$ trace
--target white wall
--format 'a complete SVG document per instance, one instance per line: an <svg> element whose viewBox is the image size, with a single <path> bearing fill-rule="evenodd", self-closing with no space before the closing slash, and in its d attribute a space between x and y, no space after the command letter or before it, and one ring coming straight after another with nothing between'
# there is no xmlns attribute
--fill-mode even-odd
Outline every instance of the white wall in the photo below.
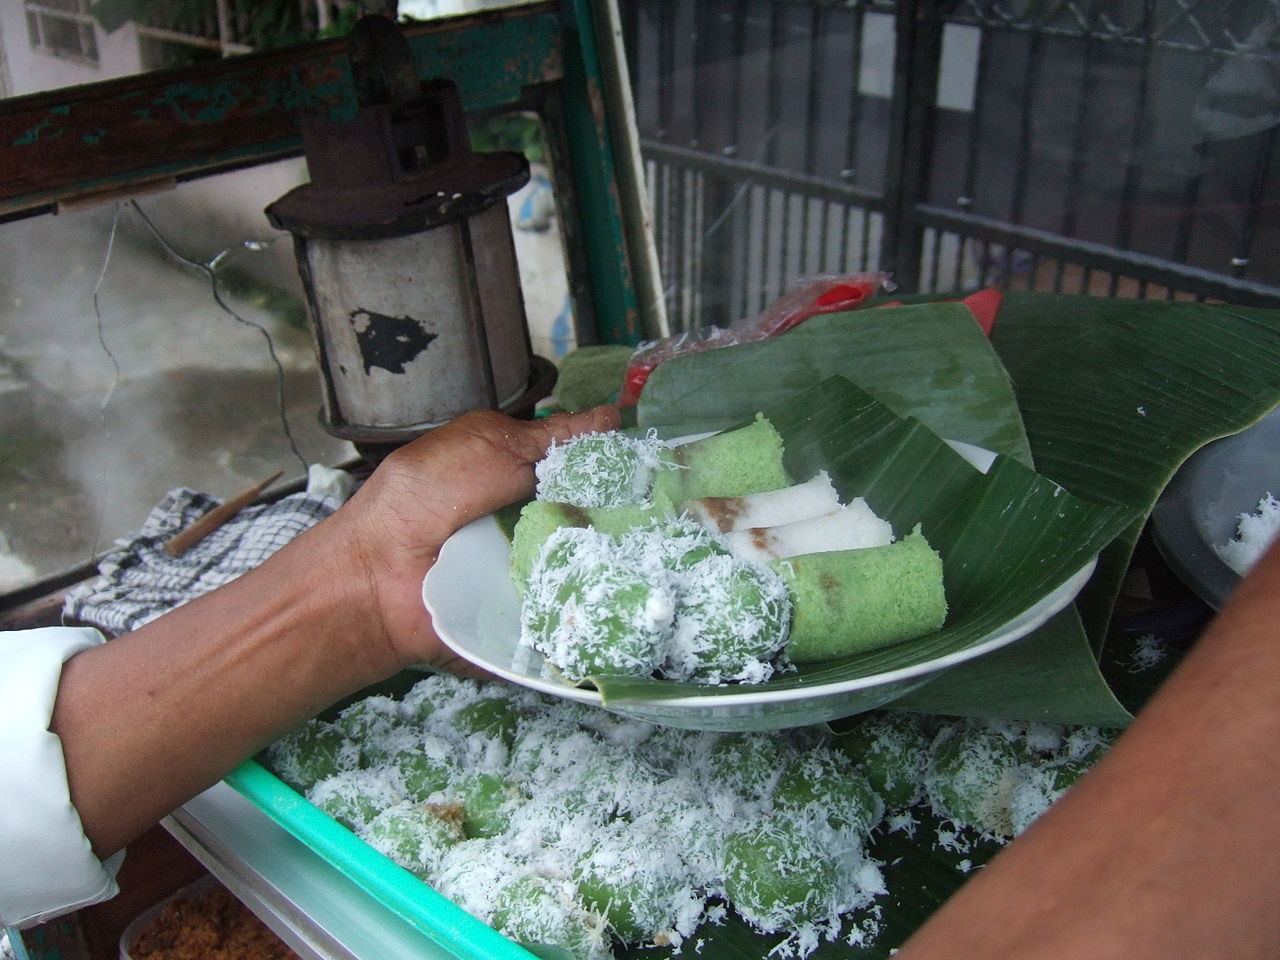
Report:
<svg viewBox="0 0 1280 960"><path fill-rule="evenodd" d="M31 47L26 19L25 4L20 0L4 0L0 5L0 41L3 45L10 87L6 94L15 96L68 86L101 81L112 77L134 73L140 69L139 50L135 28L131 25L125 25L109 35L94 26L99 55L99 64L93 65L55 56Z"/></svg>

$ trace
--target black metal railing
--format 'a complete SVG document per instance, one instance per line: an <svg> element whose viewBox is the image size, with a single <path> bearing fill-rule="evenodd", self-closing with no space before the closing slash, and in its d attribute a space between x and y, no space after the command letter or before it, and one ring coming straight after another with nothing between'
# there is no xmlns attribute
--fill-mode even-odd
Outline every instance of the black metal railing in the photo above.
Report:
<svg viewBox="0 0 1280 960"><path fill-rule="evenodd" d="M1223 3L1188 0L1093 0L1089 2L870 0L621 0L630 69L672 327L725 322L757 312L801 276L819 272L888 271L905 290L954 291L986 285L1114 296L1210 299L1280 307L1279 168L1275 162L1280 114L1280 1Z"/></svg>

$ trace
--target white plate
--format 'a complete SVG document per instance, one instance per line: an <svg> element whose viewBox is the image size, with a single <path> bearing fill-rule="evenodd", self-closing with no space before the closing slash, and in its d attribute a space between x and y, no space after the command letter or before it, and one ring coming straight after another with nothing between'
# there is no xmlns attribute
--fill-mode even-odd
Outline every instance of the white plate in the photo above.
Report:
<svg viewBox="0 0 1280 960"><path fill-rule="evenodd" d="M733 693L604 704L599 692L570 685L547 673L542 656L520 643L520 599L509 575L510 547L496 520L489 516L471 523L450 537L423 583L423 599L441 639L455 654L499 677L543 693L604 708L621 715L675 727L727 731L780 729L823 722L878 708L928 681L934 673L976 658L1025 636L1070 603L1091 575L1096 561L1092 561L1052 592L973 646L920 664L850 680L789 689L743 686ZM954 440L949 443L984 473L995 458L992 452Z"/></svg>
<svg viewBox="0 0 1280 960"><path fill-rule="evenodd" d="M925 683L934 673L983 655L1026 635L1070 603L1093 572L1093 561L1044 598L975 645L918 665L846 681L785 690L744 686L737 693L604 704L598 691L569 685L545 673L542 656L519 643L520 601L509 575L509 544L494 518L486 517L469 524L448 540L424 582L423 596L440 638L459 656L499 677L543 693L601 707L629 717L677 727L712 730L766 730L813 724L874 709Z"/></svg>

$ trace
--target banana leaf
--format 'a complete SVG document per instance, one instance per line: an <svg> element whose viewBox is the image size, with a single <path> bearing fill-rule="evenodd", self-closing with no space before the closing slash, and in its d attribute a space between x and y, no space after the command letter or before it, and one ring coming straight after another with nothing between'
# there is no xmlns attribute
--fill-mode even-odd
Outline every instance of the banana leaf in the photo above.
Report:
<svg viewBox="0 0 1280 960"><path fill-rule="evenodd" d="M1106 698L1097 695L1097 669L1119 587L1150 509L1178 466L1208 441L1243 430L1280 402L1280 311L1180 302L1138 301L1048 294L1008 293L988 345L965 308L955 304L912 304L817 318L775 340L676 359L655 369L640 401L639 422L670 433L691 422L718 430L833 373L841 373L902 415L918 417L944 437L965 440L1034 464L1040 473L1085 500L1131 508L1134 519L1105 549L1077 604L1020 642L958 667L894 702L901 709L981 716L1049 719L1106 724ZM1010 436L1010 421L1023 423L1029 457ZM956 376L957 364L973 364L973 376ZM996 374L984 349L996 354Z"/></svg>
<svg viewBox="0 0 1280 960"><path fill-rule="evenodd" d="M1261 419L1280 402L1280 311L1184 302L1135 301L1046 294L1008 294L993 332L993 344L1011 377L1038 471L1085 499L1132 506L1140 516L1099 558L1099 570L1076 604L1095 653L1102 650L1119 586L1146 518L1176 469L1205 443L1241 431Z"/></svg>
<svg viewBox="0 0 1280 960"><path fill-rule="evenodd" d="M769 689L788 690L849 680L921 664L977 644L1074 575L1133 520L1133 511L1121 505L1096 505L1074 497L1012 457L999 455L987 473L979 471L919 420L901 417L844 377L834 377L762 408L784 439L787 470L798 479L826 469L845 501L860 495L902 535L917 525L942 557L949 613L942 629L910 642L822 663L808 664L769 680ZM1070 659L1075 681L1068 708L1072 723L1084 716L1122 726L1129 717L1111 694L1087 651L1083 658ZM632 699L733 695L739 687L710 687L644 678L594 677L606 705ZM1069 718L1060 708L1054 719ZM1054 702L1064 704L1060 690Z"/></svg>
<svg viewBox="0 0 1280 960"><path fill-rule="evenodd" d="M765 409L777 407L793 395L831 376L844 376L900 416L916 418L944 438L967 442L1031 465L1031 454L1009 378L992 345L963 304L930 303L816 316L781 337L678 357L659 365L650 376L638 403L638 424L670 436L673 430L691 433L722 429Z"/></svg>

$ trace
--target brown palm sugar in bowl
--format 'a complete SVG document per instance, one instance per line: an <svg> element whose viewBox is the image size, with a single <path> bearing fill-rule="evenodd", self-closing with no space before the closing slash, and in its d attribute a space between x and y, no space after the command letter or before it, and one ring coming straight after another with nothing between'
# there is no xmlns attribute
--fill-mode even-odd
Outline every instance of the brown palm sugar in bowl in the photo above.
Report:
<svg viewBox="0 0 1280 960"><path fill-rule="evenodd" d="M129 948L130 960L297 960L297 956L257 917L223 887L216 886L199 894L179 898L166 905L156 917L141 930Z"/></svg>

